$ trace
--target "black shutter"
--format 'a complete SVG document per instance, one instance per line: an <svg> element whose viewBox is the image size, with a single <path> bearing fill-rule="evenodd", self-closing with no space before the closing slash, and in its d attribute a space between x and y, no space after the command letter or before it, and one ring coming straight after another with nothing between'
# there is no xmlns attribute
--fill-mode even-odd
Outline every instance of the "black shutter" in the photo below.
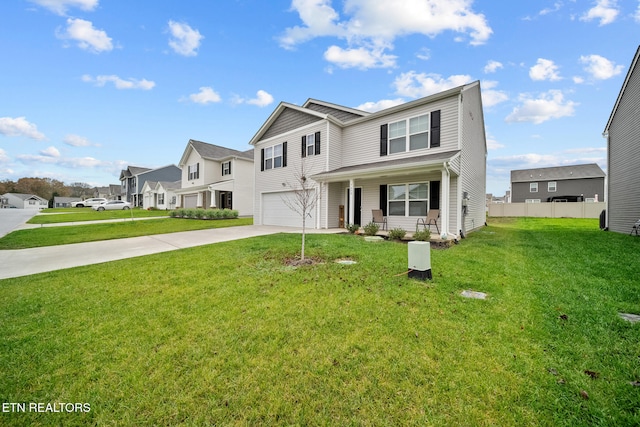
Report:
<svg viewBox="0 0 640 427"><path fill-rule="evenodd" d="M231 167L232 163L230 160L228 163L229 164L228 171L229 176L231 173Z"/></svg>
<svg viewBox="0 0 640 427"><path fill-rule="evenodd" d="M430 195L429 193L430 201L430 209L440 209L440 202L439 204L440 196L440 181L431 181L430 184Z"/></svg>
<svg viewBox="0 0 640 427"><path fill-rule="evenodd" d="M283 142L282 157L283 155L282 163L282 167L286 167L287 165L287 142Z"/></svg>
<svg viewBox="0 0 640 427"><path fill-rule="evenodd" d="M306 157L306 136L302 136L302 147L301 154L302 158Z"/></svg>
<svg viewBox="0 0 640 427"><path fill-rule="evenodd" d="M221 162L221 175L224 176L224 162Z"/></svg>
<svg viewBox="0 0 640 427"><path fill-rule="evenodd" d="M264 149L261 149L261 171L264 171Z"/></svg>
<svg viewBox="0 0 640 427"><path fill-rule="evenodd" d="M320 133L319 131L315 133L315 155L319 155L320 153Z"/></svg>
<svg viewBox="0 0 640 427"><path fill-rule="evenodd" d="M196 179L199 179L199 161L196 165Z"/></svg>
<svg viewBox="0 0 640 427"><path fill-rule="evenodd" d="M380 156L386 156L387 154L387 134L388 124L383 124L385 125L381 125L380 132Z"/></svg>
<svg viewBox="0 0 640 427"><path fill-rule="evenodd" d="M380 185L380 208L383 212L383 216L387 216L387 185Z"/></svg>
<svg viewBox="0 0 640 427"><path fill-rule="evenodd" d="M431 143L430 147L440 147L440 110L431 112Z"/></svg>

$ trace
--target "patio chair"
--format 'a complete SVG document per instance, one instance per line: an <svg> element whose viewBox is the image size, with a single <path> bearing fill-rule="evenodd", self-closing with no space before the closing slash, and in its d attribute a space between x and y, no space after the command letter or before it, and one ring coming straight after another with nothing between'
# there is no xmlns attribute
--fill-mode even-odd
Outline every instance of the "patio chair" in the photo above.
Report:
<svg viewBox="0 0 640 427"><path fill-rule="evenodd" d="M382 230L386 230L387 228L387 217L383 215L383 211L380 209L373 209L372 212L372 218L373 216L372 222L377 224L381 224L382 226Z"/></svg>
<svg viewBox="0 0 640 427"><path fill-rule="evenodd" d="M632 229L630 233L630 235L633 235L635 233L636 236L640 236L639 232L640 228L640 220L639 220L635 222L635 223L632 227Z"/></svg>
<svg viewBox="0 0 640 427"><path fill-rule="evenodd" d="M416 225L416 232L421 224L425 228L429 227L431 231L430 226L434 225L439 235L439 228L437 222L440 216L440 209L431 209L428 213L426 218L418 218Z"/></svg>

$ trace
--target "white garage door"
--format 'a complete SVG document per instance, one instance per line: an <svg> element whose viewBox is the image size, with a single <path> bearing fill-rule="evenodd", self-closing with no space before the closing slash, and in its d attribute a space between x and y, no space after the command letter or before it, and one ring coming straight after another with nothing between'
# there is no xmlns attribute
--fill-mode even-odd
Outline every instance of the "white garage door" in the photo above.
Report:
<svg viewBox="0 0 640 427"><path fill-rule="evenodd" d="M290 192L266 193L262 195L262 225L275 225L297 227L302 227L302 218L300 214L288 207L285 201L289 201L289 204L295 203L295 192ZM306 222L306 227L311 228L315 228L315 207L311 213L307 215Z"/></svg>
<svg viewBox="0 0 640 427"><path fill-rule="evenodd" d="M196 208L197 206L197 202L198 196L196 195L185 195L184 198L184 208Z"/></svg>

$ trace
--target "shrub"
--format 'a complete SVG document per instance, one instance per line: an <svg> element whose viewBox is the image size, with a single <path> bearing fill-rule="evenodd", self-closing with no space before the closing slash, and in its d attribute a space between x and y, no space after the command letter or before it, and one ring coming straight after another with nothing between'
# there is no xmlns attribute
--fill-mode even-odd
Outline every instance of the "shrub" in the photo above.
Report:
<svg viewBox="0 0 640 427"><path fill-rule="evenodd" d="M388 232L388 237L393 240L401 240L406 235L406 231L404 229L400 228L395 228Z"/></svg>
<svg viewBox="0 0 640 427"><path fill-rule="evenodd" d="M206 212L205 210L200 208L195 210L195 218L199 219L203 219L205 216Z"/></svg>
<svg viewBox="0 0 640 427"><path fill-rule="evenodd" d="M367 223L363 228L366 235L371 236L375 236L376 234L379 230L380 226L378 224L371 222Z"/></svg>
<svg viewBox="0 0 640 427"><path fill-rule="evenodd" d="M237 218L238 216L238 211L234 210L227 209L223 209L222 212L222 218L227 219Z"/></svg>
<svg viewBox="0 0 640 427"><path fill-rule="evenodd" d="M419 241L429 241L431 237L431 233L429 229L425 227L425 229L418 231L415 232L413 236L414 240Z"/></svg>
<svg viewBox="0 0 640 427"><path fill-rule="evenodd" d="M354 234L359 230L360 226L357 224L347 224L347 226L346 227L350 234Z"/></svg>
<svg viewBox="0 0 640 427"><path fill-rule="evenodd" d="M206 210L204 214L204 218L207 219L216 219L216 213L217 209L212 209L214 210Z"/></svg>
<svg viewBox="0 0 640 427"><path fill-rule="evenodd" d="M172 218L175 218L181 216L178 214L178 210L176 209L177 210L173 210L169 212L169 216Z"/></svg>

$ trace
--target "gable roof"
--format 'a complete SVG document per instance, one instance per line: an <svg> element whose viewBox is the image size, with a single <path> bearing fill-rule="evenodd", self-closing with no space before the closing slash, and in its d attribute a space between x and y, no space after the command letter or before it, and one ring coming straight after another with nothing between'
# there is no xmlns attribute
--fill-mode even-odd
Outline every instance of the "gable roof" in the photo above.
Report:
<svg viewBox="0 0 640 427"><path fill-rule="evenodd" d="M511 171L511 182L529 182L544 181L565 180L576 179L599 178L604 178L605 174L601 168L596 164L591 164L576 165L564 166L518 170Z"/></svg>
<svg viewBox="0 0 640 427"><path fill-rule="evenodd" d="M31 199L34 199L42 201L47 202L47 200L39 196L33 194L15 193L5 193L4 196L10 195L20 199L24 201Z"/></svg>
<svg viewBox="0 0 640 427"><path fill-rule="evenodd" d="M151 170L150 168L141 167L133 166L128 166L127 169L121 171L120 178L120 179L132 177L141 173Z"/></svg>
<svg viewBox="0 0 640 427"><path fill-rule="evenodd" d="M607 133L611 125L613 119L616 113L621 100L624 93L632 75L640 59L640 46L638 46L630 67L624 81L611 113L603 134Z"/></svg>
<svg viewBox="0 0 640 427"><path fill-rule="evenodd" d="M254 157L252 149L245 151L241 151L204 142L196 140L190 139L184 152L179 164L184 165L191 150L194 150L204 159L219 161L230 158L238 158L253 161Z"/></svg>

